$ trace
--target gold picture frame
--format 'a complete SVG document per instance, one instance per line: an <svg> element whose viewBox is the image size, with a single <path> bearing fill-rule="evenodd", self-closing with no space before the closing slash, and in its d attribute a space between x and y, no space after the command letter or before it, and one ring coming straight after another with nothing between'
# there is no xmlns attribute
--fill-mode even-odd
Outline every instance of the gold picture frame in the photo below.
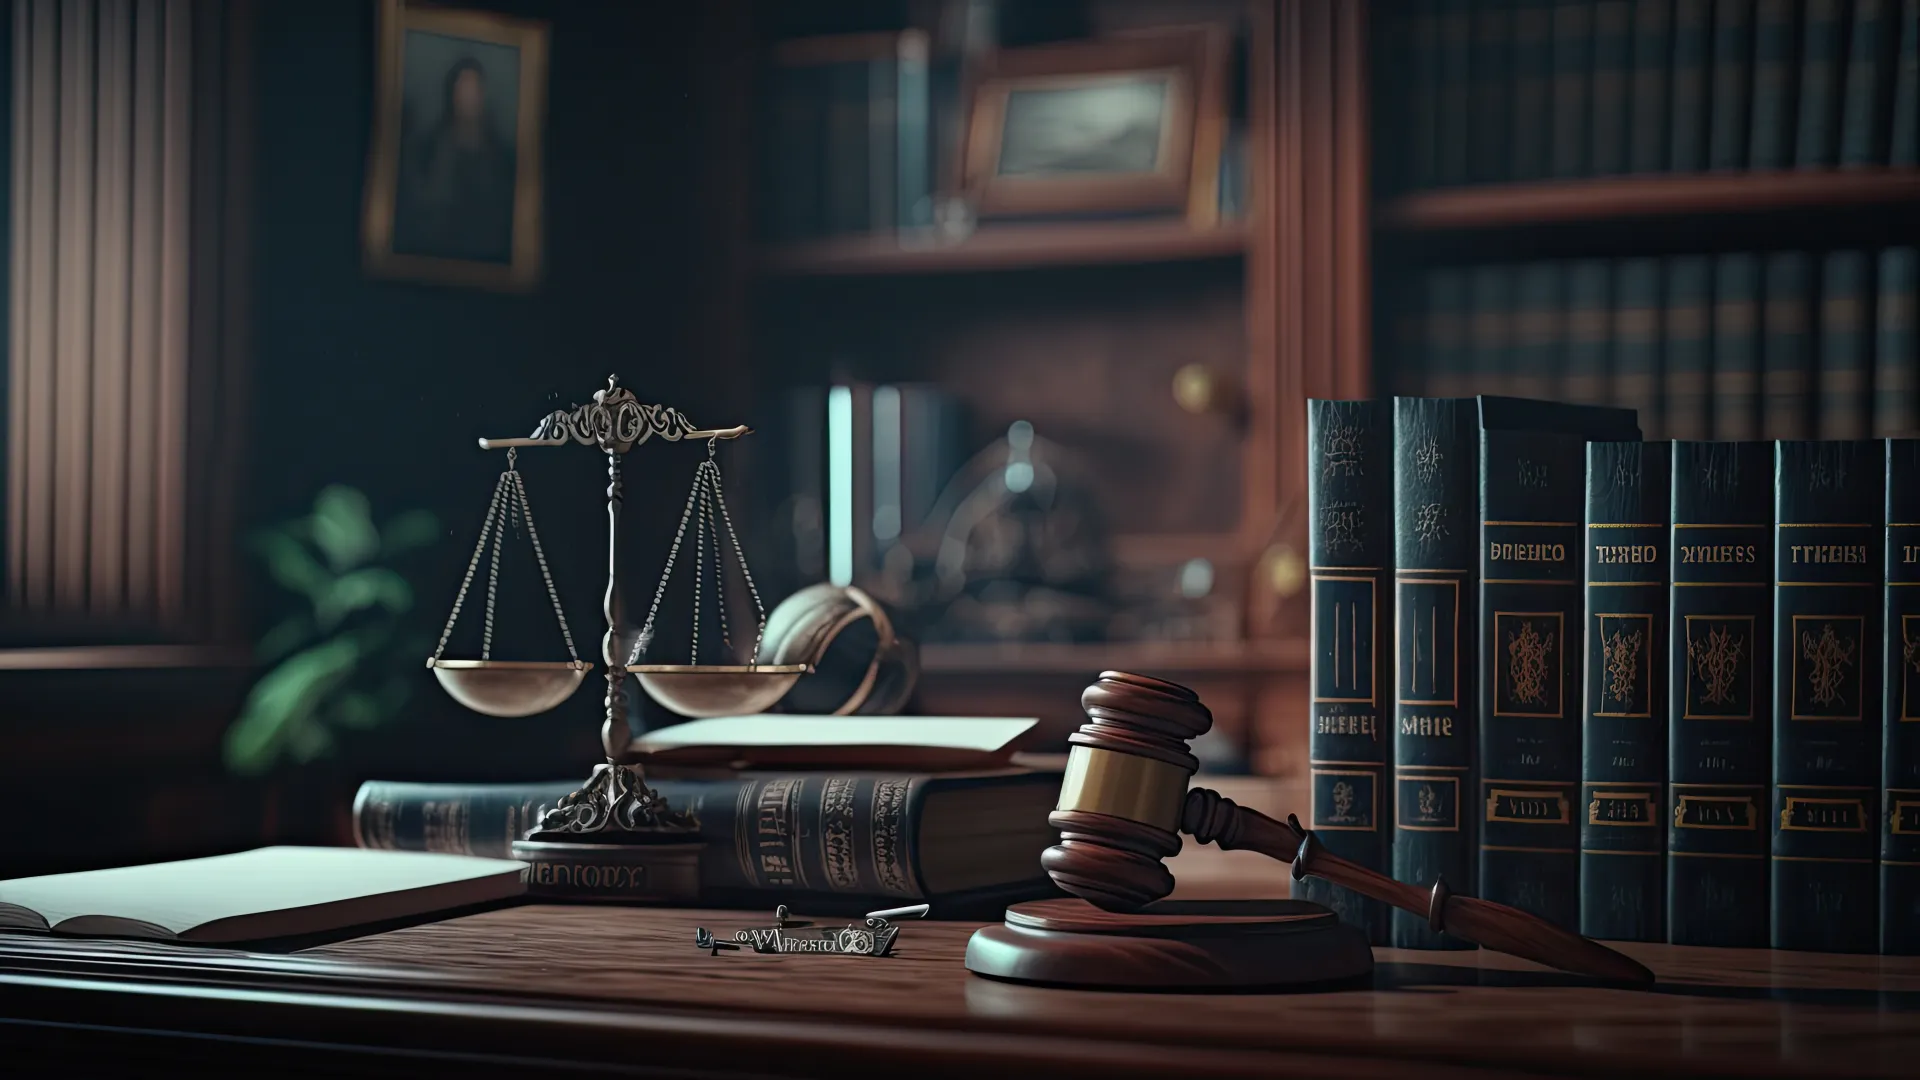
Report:
<svg viewBox="0 0 1920 1080"><path fill-rule="evenodd" d="M972 84L960 186L983 218L1063 214L1165 212L1184 214L1193 225L1211 225L1217 215L1216 185L1225 125L1225 84L1230 38L1224 26L1186 26L1128 32L1103 39L1061 42L1004 51L992 57ZM1044 145L1048 135L1071 132L1096 141L1082 145ZM1095 119L1122 126L1104 133L1091 132Z"/></svg>
<svg viewBox="0 0 1920 1080"><path fill-rule="evenodd" d="M532 289L541 278L543 258L543 167L549 30L547 24L475 11L410 6L403 0L380 0L376 55L376 105L363 216L363 248L366 271L377 276L519 291Z"/></svg>

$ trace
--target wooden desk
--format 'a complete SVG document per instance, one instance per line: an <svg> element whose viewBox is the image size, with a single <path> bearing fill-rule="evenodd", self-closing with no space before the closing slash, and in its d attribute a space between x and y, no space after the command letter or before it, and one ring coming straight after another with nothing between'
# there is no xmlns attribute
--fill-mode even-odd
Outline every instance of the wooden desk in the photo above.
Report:
<svg viewBox="0 0 1920 1080"><path fill-rule="evenodd" d="M598 1074L808 1076L1075 1076L1372 1077L1549 1076L1908 1076L1920 1061L1920 960L1627 945L1663 979L1652 992L1600 988L1492 954L1383 951L1373 988L1300 995L1139 995L1051 990L991 982L966 973L961 960L973 923L905 923L892 959L698 952L691 943L697 925L722 935L766 920L762 913L533 906L492 911L281 955L16 936L0 937L0 1051L11 1077L58 1054L132 1054L196 1069L288 1075L414 1075L458 1068L461 1076L536 1076L571 1067Z"/></svg>

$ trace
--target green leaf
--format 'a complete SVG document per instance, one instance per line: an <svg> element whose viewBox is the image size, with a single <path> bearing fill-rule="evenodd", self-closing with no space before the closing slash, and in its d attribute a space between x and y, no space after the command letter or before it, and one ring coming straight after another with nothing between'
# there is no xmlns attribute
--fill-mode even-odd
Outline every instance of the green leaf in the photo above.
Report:
<svg viewBox="0 0 1920 1080"><path fill-rule="evenodd" d="M389 557L408 551L430 546L440 538L440 526L435 514L426 510L415 510L403 514L389 521L382 533L382 554Z"/></svg>
<svg viewBox="0 0 1920 1080"><path fill-rule="evenodd" d="M366 730L378 726L387 719L382 703L375 695L357 691L351 691L340 696L334 703L328 714L329 721L335 726L356 730Z"/></svg>
<svg viewBox="0 0 1920 1080"><path fill-rule="evenodd" d="M311 620L306 614L291 616L271 629L260 639L255 652L257 662L269 664L282 659L308 640L315 631Z"/></svg>
<svg viewBox="0 0 1920 1080"><path fill-rule="evenodd" d="M300 651L267 673L253 688L237 719L226 735L223 754L230 770L250 776L266 771L290 743L311 748L315 738L309 729L319 728L315 714L328 695L352 675L362 655L358 642L352 637L344 637Z"/></svg>
<svg viewBox="0 0 1920 1080"><path fill-rule="evenodd" d="M371 567L352 571L332 583L315 601L315 619L322 630L331 630L339 625L347 616L359 611L378 606L396 615L411 609L413 598L412 591L406 580L392 570Z"/></svg>
<svg viewBox="0 0 1920 1080"><path fill-rule="evenodd" d="M313 539L336 572L345 571L361 565L380 549L380 536L372 522L368 500L362 492L340 485L330 485L316 497L312 519Z"/></svg>
<svg viewBox="0 0 1920 1080"><path fill-rule="evenodd" d="M334 740L332 734L327 728L318 724L306 724L289 731L285 753L297 764L305 764L328 753L333 748Z"/></svg>
<svg viewBox="0 0 1920 1080"><path fill-rule="evenodd" d="M320 565L297 539L283 531L266 531L254 537L254 546L263 558L272 577L282 586L314 601L332 583L333 575Z"/></svg>

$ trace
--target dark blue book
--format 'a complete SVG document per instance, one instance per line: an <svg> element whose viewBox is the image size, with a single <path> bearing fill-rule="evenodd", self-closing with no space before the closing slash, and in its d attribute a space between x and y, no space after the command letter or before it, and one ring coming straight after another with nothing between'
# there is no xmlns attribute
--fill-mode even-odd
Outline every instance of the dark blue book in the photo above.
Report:
<svg viewBox="0 0 1920 1080"><path fill-rule="evenodd" d="M1847 0L1806 0L1801 45L1801 71L1797 114L1795 164L1801 168L1828 168L1837 162L1847 43Z"/></svg>
<svg viewBox="0 0 1920 1080"><path fill-rule="evenodd" d="M1796 0L1757 0L1754 33L1755 53L1753 73L1749 159L1754 169L1775 169L1790 166L1794 160L1795 50L1798 27Z"/></svg>
<svg viewBox="0 0 1920 1080"><path fill-rule="evenodd" d="M1840 160L1844 167L1870 167L1886 165L1892 132L1889 121L1892 110L1899 31L1900 0L1854 0L1841 121Z"/></svg>
<svg viewBox="0 0 1920 1080"><path fill-rule="evenodd" d="M1915 322L1920 315L1920 251L1913 247L1887 248L1880 253L1877 284L1878 300L1875 306L1873 394L1874 435L1886 437L1909 437L1920 434L1920 333Z"/></svg>
<svg viewBox="0 0 1920 1080"><path fill-rule="evenodd" d="M1900 11L1899 44L1896 60L1891 110L1891 137L1888 157L1890 166L1910 168L1920 163L1920 0L1903 0Z"/></svg>
<svg viewBox="0 0 1920 1080"><path fill-rule="evenodd" d="M1730 253L1717 256L1713 280L1714 296L1712 334L1712 437L1725 442L1760 438L1760 269L1758 256L1746 253Z"/></svg>
<svg viewBox="0 0 1920 1080"><path fill-rule="evenodd" d="M1438 16L1438 89L1439 99L1437 163L1437 183L1442 186L1458 186L1472 180L1472 103L1471 40L1473 8L1472 0L1441 0Z"/></svg>
<svg viewBox="0 0 1920 1080"><path fill-rule="evenodd" d="M1591 160L1589 152L1592 111L1593 20L1595 0L1558 0L1553 12L1551 28L1552 84L1551 102L1550 175L1556 178L1576 178L1589 175Z"/></svg>
<svg viewBox="0 0 1920 1080"><path fill-rule="evenodd" d="M1885 448L1879 441L1855 440L1777 442L1775 567L1771 942L1773 948L1825 952L1873 952L1878 948L1877 812L1881 783L1881 647Z"/></svg>
<svg viewBox="0 0 1920 1080"><path fill-rule="evenodd" d="M1768 254L1765 265L1761 397L1763 436L1773 440L1808 438L1813 418L1812 354L1811 350L1812 256L1806 252L1787 251Z"/></svg>
<svg viewBox="0 0 1920 1080"><path fill-rule="evenodd" d="M1830 252L1825 258L1820 286L1820 305L1817 389L1818 437L1825 439L1854 439L1869 436L1872 417L1869 389L1872 372L1872 338L1866 319L1870 299L1871 267L1869 254L1861 249Z"/></svg>
<svg viewBox="0 0 1920 1080"><path fill-rule="evenodd" d="M1903 955L1920 954L1920 439L1886 439L1884 668L1882 794L1884 809L1880 839L1880 952Z"/></svg>
<svg viewBox="0 0 1920 1080"><path fill-rule="evenodd" d="M1555 0L1517 0L1513 26L1514 81L1511 94L1510 178L1516 181L1539 180L1549 176L1552 144L1553 44L1552 28Z"/></svg>
<svg viewBox="0 0 1920 1080"><path fill-rule="evenodd" d="M1589 174L1596 176L1615 175L1626 171L1628 158L1627 144L1632 56L1632 0L1596 0L1593 16L1593 50L1591 84L1591 137L1589 151Z"/></svg>
<svg viewBox="0 0 1920 1080"><path fill-rule="evenodd" d="M1384 680L1390 677L1391 663L1383 648L1392 619L1392 546L1393 470L1390 402L1309 400L1308 407L1312 662L1312 725L1309 745L1312 828L1328 851L1376 871L1388 872L1390 832L1381 814L1388 801L1386 767L1390 743L1384 739ZM1389 907L1318 878L1296 878L1293 895L1331 907L1343 921L1366 931L1375 944L1386 944Z"/></svg>
<svg viewBox="0 0 1920 1080"><path fill-rule="evenodd" d="M1721 443L1688 441L1673 445L1671 635L1669 663L1669 795L1667 925L1671 944L1764 948L1768 940L1768 804L1771 683L1766 674L1772 655L1772 606L1774 467L1771 443Z"/></svg>
<svg viewBox="0 0 1920 1080"><path fill-rule="evenodd" d="M1479 747L1476 645L1480 634L1481 502L1479 496L1482 431L1586 432L1594 437L1637 438L1630 412L1506 398L1397 398L1394 407L1395 621L1394 834L1392 844L1393 877L1427 887L1442 878L1456 893L1472 894L1478 887L1475 755ZM1395 910L1390 935L1395 946L1417 948L1471 948L1471 944L1431 931L1426 920Z"/></svg>
<svg viewBox="0 0 1920 1080"><path fill-rule="evenodd" d="M1712 0L1674 0L1673 49L1671 76L1671 137L1669 163L1671 171L1685 173L1705 170L1708 161L1710 92L1708 87L1712 77Z"/></svg>
<svg viewBox="0 0 1920 1080"><path fill-rule="evenodd" d="M1714 0L1713 11L1708 167L1717 170L1746 168L1753 96L1752 84L1754 15L1755 0Z"/></svg>
<svg viewBox="0 0 1920 1080"><path fill-rule="evenodd" d="M1511 98L1515 90L1514 24L1518 0L1477 0L1472 16L1470 72L1471 86L1471 144L1470 176L1474 182L1489 183L1509 179L1512 106Z"/></svg>
<svg viewBox="0 0 1920 1080"><path fill-rule="evenodd" d="M1712 264L1707 256L1680 256L1666 261L1662 350L1664 399L1661 434L1676 440L1704 440L1711 435L1711 346Z"/></svg>
<svg viewBox="0 0 1920 1080"><path fill-rule="evenodd" d="M1477 896L1535 914L1561 927L1576 928L1579 918L1579 826L1573 814L1581 778L1581 701L1585 655L1582 645L1586 448L1590 438L1638 439L1631 410L1596 408L1566 427L1528 430L1482 429L1479 476L1479 649L1477 677L1480 840Z"/></svg>
<svg viewBox="0 0 1920 1080"><path fill-rule="evenodd" d="M1580 841L1580 933L1608 940L1665 941L1665 821L1666 727L1672 445L1664 442L1594 442L1587 447L1585 678Z"/></svg>
<svg viewBox="0 0 1920 1080"><path fill-rule="evenodd" d="M1662 172L1668 162L1671 110L1669 99L1670 71L1673 55L1672 32L1673 5L1671 0L1635 0L1633 15L1629 139L1629 168L1636 173Z"/></svg>

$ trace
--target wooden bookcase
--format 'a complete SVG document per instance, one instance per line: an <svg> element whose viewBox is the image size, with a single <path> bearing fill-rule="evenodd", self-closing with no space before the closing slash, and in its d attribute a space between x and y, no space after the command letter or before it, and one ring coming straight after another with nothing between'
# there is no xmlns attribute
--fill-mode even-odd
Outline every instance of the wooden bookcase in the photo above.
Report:
<svg viewBox="0 0 1920 1080"><path fill-rule="evenodd" d="M951 247L904 247L888 236L854 236L780 247L756 245L751 227L756 59L767 48L766 11L740 0L713 21L730 61L710 71L715 211L729 223L727 240L713 253L705 336L729 371L729 393L745 408L765 408L781 388L848 372L863 380L930 380L962 397L989 432L1023 417L1070 448L1120 449L1125 464L1094 478L1117 569L1139 570L1206 558L1238 612L1236 633L1218 640L927 646L917 706L934 713L1008 712L1041 716L1056 741L1082 722L1078 693L1103 668L1132 669L1186 681L1206 697L1221 732L1259 773L1305 776L1307 690L1304 398L1369 392L1368 224L1364 4L1329 0L1212 0L1202 3L1097 0L1084 6L1093 34L1210 21L1235 25L1244 42L1242 112L1249 164L1244 214L1212 229L1155 220L987 224ZM1238 404L1232 414L1184 412L1172 397L1172 373L1192 363L1205 364ZM773 483L763 447L744 469L740 485Z"/></svg>

